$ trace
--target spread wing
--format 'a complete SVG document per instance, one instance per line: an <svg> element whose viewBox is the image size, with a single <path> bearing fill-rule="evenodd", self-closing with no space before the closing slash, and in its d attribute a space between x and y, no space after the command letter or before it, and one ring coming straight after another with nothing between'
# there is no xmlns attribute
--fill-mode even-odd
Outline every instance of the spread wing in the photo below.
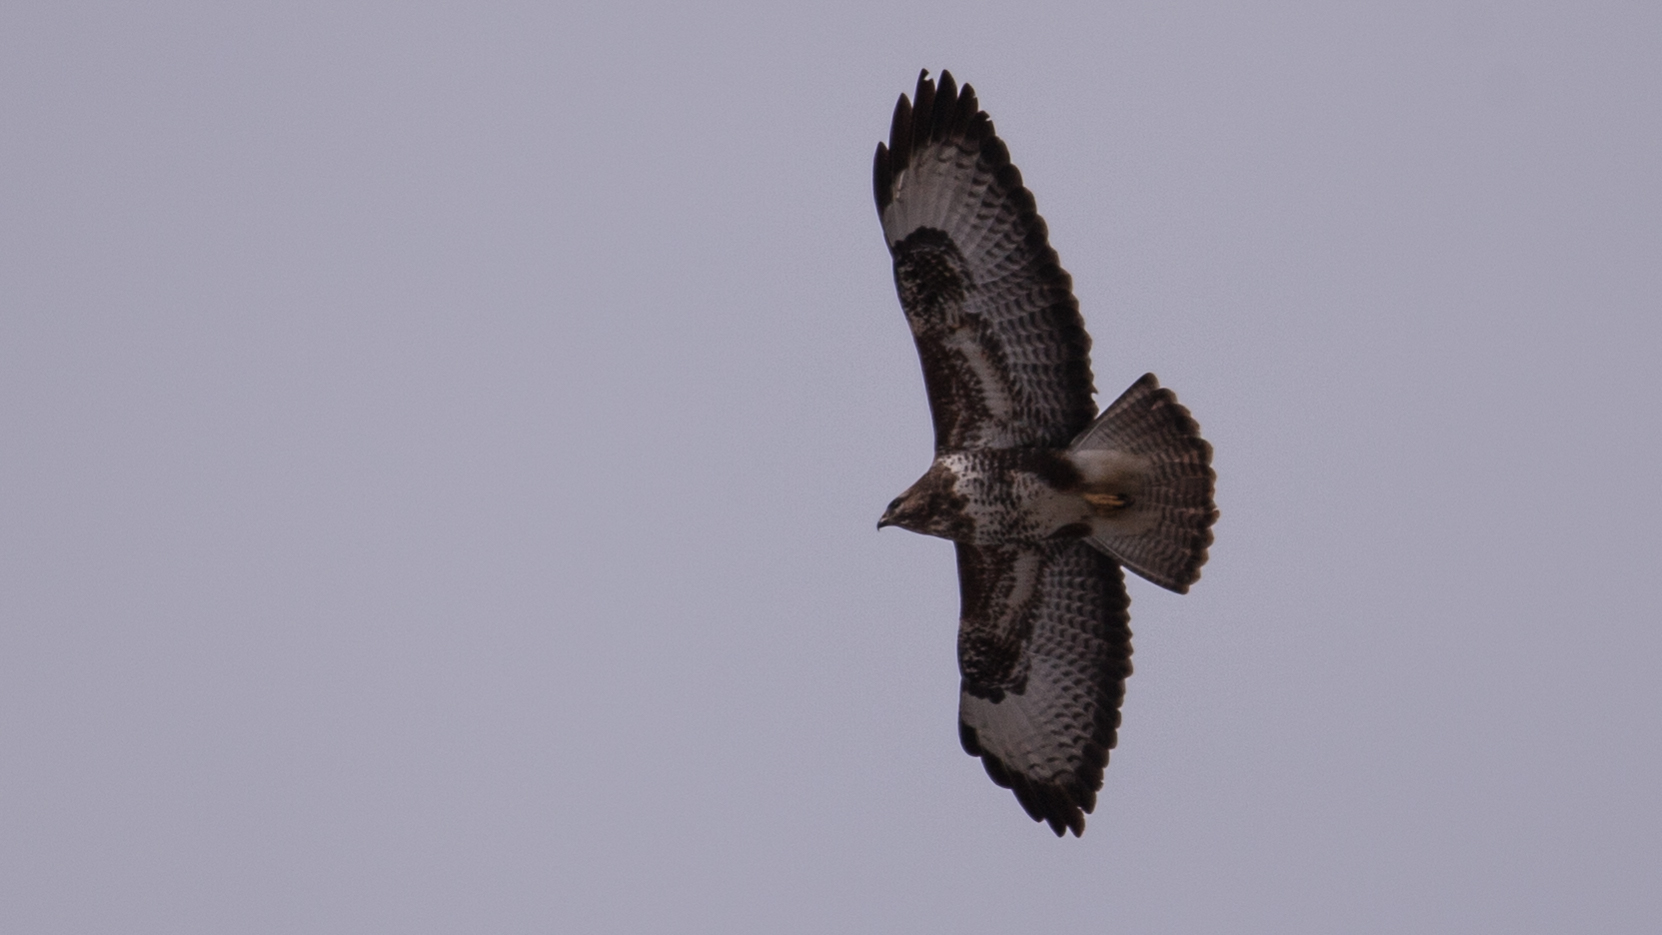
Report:
<svg viewBox="0 0 1662 935"><path fill-rule="evenodd" d="M914 100L899 97L887 146L878 144L874 168L875 195L885 239L893 258L897 290L920 355L936 433L936 450L1028 446L1063 447L1089 424L1095 412L1087 335L1067 275L1047 241L1047 228L1008 153L968 84L960 92L949 72L943 72L938 90L926 71L920 74Z"/></svg>
<svg viewBox="0 0 1662 935"><path fill-rule="evenodd" d="M986 547L957 544L962 604L959 649L961 673L960 736L966 752L981 757L994 783L1011 789L1033 820L1047 822L1059 837L1069 828L1079 836L1101 786L1109 751L1115 743L1126 679L1132 673L1128 598L1119 564L1079 539L1029 545Z"/></svg>

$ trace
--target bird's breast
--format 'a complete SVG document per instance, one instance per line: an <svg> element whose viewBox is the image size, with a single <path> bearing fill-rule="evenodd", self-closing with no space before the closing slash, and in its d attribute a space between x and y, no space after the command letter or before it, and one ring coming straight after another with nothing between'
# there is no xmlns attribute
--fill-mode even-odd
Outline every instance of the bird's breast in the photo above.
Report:
<svg viewBox="0 0 1662 935"><path fill-rule="evenodd" d="M1062 535L1077 535L1088 525L1091 508L1081 495L1081 477L1062 452L1046 449L990 449L948 453L937 460L954 476L954 492L965 522L966 538L959 540L982 546L1044 541Z"/></svg>

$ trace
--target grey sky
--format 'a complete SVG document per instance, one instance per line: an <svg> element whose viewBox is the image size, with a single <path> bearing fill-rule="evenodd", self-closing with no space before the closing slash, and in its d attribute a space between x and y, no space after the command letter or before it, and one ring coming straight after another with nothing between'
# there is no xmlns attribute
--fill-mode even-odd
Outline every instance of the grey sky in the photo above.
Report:
<svg viewBox="0 0 1662 935"><path fill-rule="evenodd" d="M1662 340L1662 12L1653 4L1119 4L782 7L529 4L17 4L0 9L0 914L12 932L1650 932L1662 916L1662 575L1657 574ZM1036 196L1094 335L1098 391L1109 400L1146 369L1177 390L1216 447L1221 518L1205 578L1184 598L1132 583L1136 665L1104 791L1083 840L1056 840L958 749L955 568L946 543L872 527L882 507L927 465L931 437L918 366L895 297L870 195L870 158L895 100L925 65L974 84Z"/></svg>

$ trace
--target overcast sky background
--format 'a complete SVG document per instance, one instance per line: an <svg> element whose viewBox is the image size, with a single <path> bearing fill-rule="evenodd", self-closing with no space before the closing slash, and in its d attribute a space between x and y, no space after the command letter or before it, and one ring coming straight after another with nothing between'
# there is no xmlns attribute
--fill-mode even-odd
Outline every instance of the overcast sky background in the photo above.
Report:
<svg viewBox="0 0 1662 935"><path fill-rule="evenodd" d="M10 3L0 14L0 918L27 933L420 932L1653 932L1662 913L1662 532L1662 54L1662 6L1631 4L837 4L818 10L736 5ZM1215 446L1221 524L1203 580L1184 598L1132 580L1136 657L1118 746L1084 839L1056 840L960 750L956 734L956 577L947 543L873 526L883 506L928 466L931 437L921 379L870 200L870 157L896 99L926 65L974 84L1037 198L1090 327L1103 402L1148 369L1177 390Z"/></svg>

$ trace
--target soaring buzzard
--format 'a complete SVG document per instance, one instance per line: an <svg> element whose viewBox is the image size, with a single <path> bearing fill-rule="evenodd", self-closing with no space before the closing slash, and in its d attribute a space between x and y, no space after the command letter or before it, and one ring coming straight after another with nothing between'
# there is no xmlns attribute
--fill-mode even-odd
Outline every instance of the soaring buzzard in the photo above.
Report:
<svg viewBox="0 0 1662 935"><path fill-rule="evenodd" d="M912 100L899 97L888 144L876 147L873 188L899 296L919 353L935 429L935 458L928 472L890 505L877 526L897 526L955 542L960 580L960 738L967 753L981 757L994 783L1011 789L1032 819L1047 822L1057 835L1082 833L1114 741L1132 653L1122 566L1179 594L1197 579L1212 539L1214 478L1210 449L1186 409L1148 373L1098 416L1089 360L1090 340L1033 198L972 90L943 71L939 86L924 71Z"/></svg>

